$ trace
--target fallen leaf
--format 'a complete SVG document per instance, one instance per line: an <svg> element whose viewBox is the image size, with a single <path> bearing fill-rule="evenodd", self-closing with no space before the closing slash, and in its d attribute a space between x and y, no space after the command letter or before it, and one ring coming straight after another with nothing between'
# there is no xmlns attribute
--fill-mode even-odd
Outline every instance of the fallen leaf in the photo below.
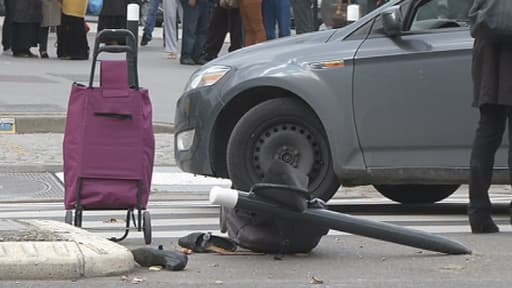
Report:
<svg viewBox="0 0 512 288"><path fill-rule="evenodd" d="M311 279L310 283L313 284L322 284L325 282L319 278L315 276L312 276Z"/></svg>
<svg viewBox="0 0 512 288"><path fill-rule="evenodd" d="M120 223L124 222L124 220L113 218L111 218L106 220L105 219L104 223Z"/></svg>
<svg viewBox="0 0 512 288"><path fill-rule="evenodd" d="M132 285L133 284L138 284L143 282L144 280L143 278L135 277L131 280Z"/></svg>
<svg viewBox="0 0 512 288"><path fill-rule="evenodd" d="M147 269L150 271L161 271L162 267L163 266L151 266Z"/></svg>
<svg viewBox="0 0 512 288"><path fill-rule="evenodd" d="M438 269L441 271L461 271L465 269L465 267L460 265L450 264L449 265L443 266Z"/></svg>

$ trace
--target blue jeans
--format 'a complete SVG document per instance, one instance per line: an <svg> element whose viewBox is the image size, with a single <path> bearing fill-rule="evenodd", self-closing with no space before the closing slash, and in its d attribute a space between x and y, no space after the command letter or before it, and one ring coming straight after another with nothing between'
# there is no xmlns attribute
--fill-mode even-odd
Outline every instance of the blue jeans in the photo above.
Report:
<svg viewBox="0 0 512 288"><path fill-rule="evenodd" d="M152 33L154 29L156 22L156 16L159 5L161 1L162 0L149 0L149 4L150 6L143 31L143 32L150 41L152 38Z"/></svg>
<svg viewBox="0 0 512 288"><path fill-rule="evenodd" d="M290 0L263 0L262 5L262 10L264 25L268 40L277 38L276 37L275 27L277 22L279 30L279 37L290 36L291 30L291 25Z"/></svg>
<svg viewBox="0 0 512 288"><path fill-rule="evenodd" d="M204 48L208 29L209 14L210 8L209 0L197 0L197 4L193 7L188 4L188 0L181 0L183 8L183 25L182 23L183 30L182 41L181 58L191 58L195 60L199 59Z"/></svg>

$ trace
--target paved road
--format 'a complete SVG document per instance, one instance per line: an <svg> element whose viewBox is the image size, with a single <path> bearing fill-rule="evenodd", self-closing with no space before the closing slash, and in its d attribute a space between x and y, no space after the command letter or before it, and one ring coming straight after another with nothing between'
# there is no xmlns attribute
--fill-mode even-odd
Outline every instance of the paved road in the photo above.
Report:
<svg viewBox="0 0 512 288"><path fill-rule="evenodd" d="M466 218L463 214L403 214L390 211L381 213L377 207L385 207L391 202L374 194L340 198L345 193L339 193L332 204L341 205L341 210L354 204L367 206L368 211L356 213L362 217L430 231L463 243L475 251L472 255L449 256L362 237L331 232L328 236L324 237L313 253L306 255L291 255L278 262L271 255L251 256L222 256L214 254L190 254L186 270L179 272L164 271L153 272L145 268L139 268L127 275L69 281L0 281L0 287L123 287L137 285L137 287L290 287L399 287L442 287L510 287L512 276L509 272L512 252L511 230L507 215L501 214L495 217L503 233L488 235L473 235L469 233ZM201 192L193 198L182 198L177 195L172 199L161 201L150 201L149 210L153 212L155 234L152 247L161 244L167 249L177 249L177 238L191 231L216 231L217 214L218 208L206 203L206 194ZM63 204L54 203L34 203L0 204L0 218L27 218L63 219ZM95 212L90 213L83 225L91 227L109 227L110 231L94 232L109 237L116 231L110 228L113 224L108 220L122 218L122 214ZM132 232L128 239L120 243L130 248L143 246L142 233ZM462 190L445 201L443 205L457 204L466 205L466 194ZM510 200L498 190L493 196L493 202L504 206Z"/></svg>

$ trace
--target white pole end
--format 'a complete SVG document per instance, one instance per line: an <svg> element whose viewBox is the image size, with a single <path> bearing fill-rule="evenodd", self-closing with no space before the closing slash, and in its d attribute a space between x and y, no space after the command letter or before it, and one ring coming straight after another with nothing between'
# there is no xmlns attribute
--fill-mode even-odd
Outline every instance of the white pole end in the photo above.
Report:
<svg viewBox="0 0 512 288"><path fill-rule="evenodd" d="M234 208L236 205L238 201L238 191L236 190L215 186L210 190L209 199L210 203L213 204L219 205L228 208Z"/></svg>

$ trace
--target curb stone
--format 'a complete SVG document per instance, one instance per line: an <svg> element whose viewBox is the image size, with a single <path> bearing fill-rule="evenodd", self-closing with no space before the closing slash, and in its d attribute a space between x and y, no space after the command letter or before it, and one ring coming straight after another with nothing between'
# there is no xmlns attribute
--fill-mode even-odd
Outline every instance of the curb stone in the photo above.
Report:
<svg viewBox="0 0 512 288"><path fill-rule="evenodd" d="M49 279L53 280L76 279L83 277L94 277L114 275L120 275L131 271L136 266L130 250L120 245L73 226L60 222L48 220L9 220L16 222L14 226L23 227L22 234L36 234L25 239L17 239L10 241L0 242L0 280L36 280Z"/></svg>
<svg viewBox="0 0 512 288"><path fill-rule="evenodd" d="M15 118L16 133L20 134L37 133L64 133L66 117L66 113L46 113L37 115L22 113L9 113L7 114L1 113L0 118ZM154 133L174 133L174 125L170 123L158 122L153 122Z"/></svg>

